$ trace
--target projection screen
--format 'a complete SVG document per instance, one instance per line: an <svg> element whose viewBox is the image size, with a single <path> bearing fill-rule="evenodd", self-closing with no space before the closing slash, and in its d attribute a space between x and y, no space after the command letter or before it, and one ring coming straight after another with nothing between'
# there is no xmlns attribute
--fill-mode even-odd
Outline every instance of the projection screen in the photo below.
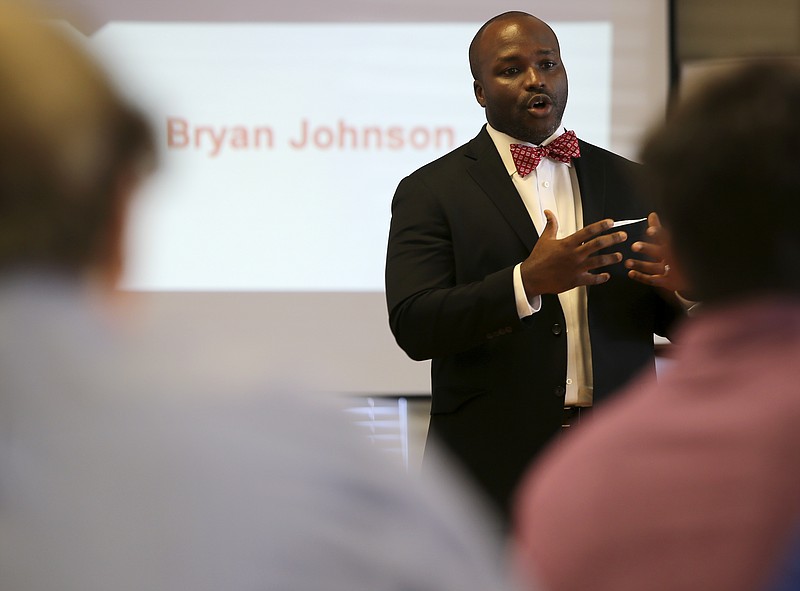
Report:
<svg viewBox="0 0 800 591"><path fill-rule="evenodd" d="M231 342L244 343L254 361L339 393L412 395L429 393L428 363L410 362L396 345L389 331L383 292L383 269L391 199L398 181L418 167L471 139L486 120L474 98L466 48L481 22L505 10L524 10L549 21L559 36L571 92L564 123L585 139L635 159L640 137L665 108L668 80L667 0L579 0L556 3L490 3L467 0L340 1L300 0L274 7L236 0L187 4L173 0L152 3L88 0L52 3L73 31L111 72L121 89L148 114L157 133L160 166L135 203L128 238L128 268L120 288L141 305L150 323L176 317L220 358L236 366Z"/></svg>

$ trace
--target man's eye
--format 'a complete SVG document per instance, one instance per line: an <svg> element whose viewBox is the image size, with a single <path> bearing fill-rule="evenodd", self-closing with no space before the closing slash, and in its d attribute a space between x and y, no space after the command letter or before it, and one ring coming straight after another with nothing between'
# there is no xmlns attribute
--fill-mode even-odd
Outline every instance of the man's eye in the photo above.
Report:
<svg viewBox="0 0 800 591"><path fill-rule="evenodd" d="M520 72L519 68L515 67L510 67L512 68L508 68L502 72L502 75L507 76L513 76L519 73Z"/></svg>
<svg viewBox="0 0 800 591"><path fill-rule="evenodd" d="M541 64L542 69L551 69L557 66L557 63L553 61L546 61Z"/></svg>

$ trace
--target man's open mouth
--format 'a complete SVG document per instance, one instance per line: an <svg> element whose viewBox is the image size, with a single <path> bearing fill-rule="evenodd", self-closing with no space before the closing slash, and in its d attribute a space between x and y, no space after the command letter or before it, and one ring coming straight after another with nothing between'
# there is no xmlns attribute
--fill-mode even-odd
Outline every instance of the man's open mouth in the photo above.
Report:
<svg viewBox="0 0 800 591"><path fill-rule="evenodd" d="M552 99L548 95L542 94L537 94L530 99L528 103L528 109L534 112L543 113L549 110L552 105Z"/></svg>
<svg viewBox="0 0 800 591"><path fill-rule="evenodd" d="M539 94L532 97L527 104L527 110L530 115L537 118L546 118L550 116L553 108L553 101L547 94Z"/></svg>

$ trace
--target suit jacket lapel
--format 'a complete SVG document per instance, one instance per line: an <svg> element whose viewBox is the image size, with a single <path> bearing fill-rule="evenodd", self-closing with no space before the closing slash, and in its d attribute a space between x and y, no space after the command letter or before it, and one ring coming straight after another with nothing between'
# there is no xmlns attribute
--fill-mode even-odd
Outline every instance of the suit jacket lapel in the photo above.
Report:
<svg viewBox="0 0 800 591"><path fill-rule="evenodd" d="M500 211L510 226L523 242L528 250L532 249L537 239L538 235L528 212L512 181L507 172L491 138L484 127L478 135L466 145L465 158L468 159L467 168L468 173Z"/></svg>
<svg viewBox="0 0 800 591"><path fill-rule="evenodd" d="M580 192L584 226L603 219L605 210L606 192L606 179L605 168L602 161L595 152L596 147L579 140L581 156L573 161L575 168Z"/></svg>

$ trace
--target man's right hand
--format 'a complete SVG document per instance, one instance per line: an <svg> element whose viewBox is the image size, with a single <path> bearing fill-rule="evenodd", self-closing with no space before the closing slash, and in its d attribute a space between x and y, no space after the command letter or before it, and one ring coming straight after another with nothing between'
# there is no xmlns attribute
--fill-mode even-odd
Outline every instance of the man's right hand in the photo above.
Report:
<svg viewBox="0 0 800 591"><path fill-rule="evenodd" d="M620 262L622 258L622 253L596 254L599 250L624 242L628 235L622 231L599 235L613 227L613 220L607 219L593 223L562 239L557 239L558 221L551 210L544 211L547 222L544 230L528 258L522 262L520 269L524 288L528 297L544 294L558 294L569 290L577 286L602 284L610 279L610 273L591 273L596 269Z"/></svg>

